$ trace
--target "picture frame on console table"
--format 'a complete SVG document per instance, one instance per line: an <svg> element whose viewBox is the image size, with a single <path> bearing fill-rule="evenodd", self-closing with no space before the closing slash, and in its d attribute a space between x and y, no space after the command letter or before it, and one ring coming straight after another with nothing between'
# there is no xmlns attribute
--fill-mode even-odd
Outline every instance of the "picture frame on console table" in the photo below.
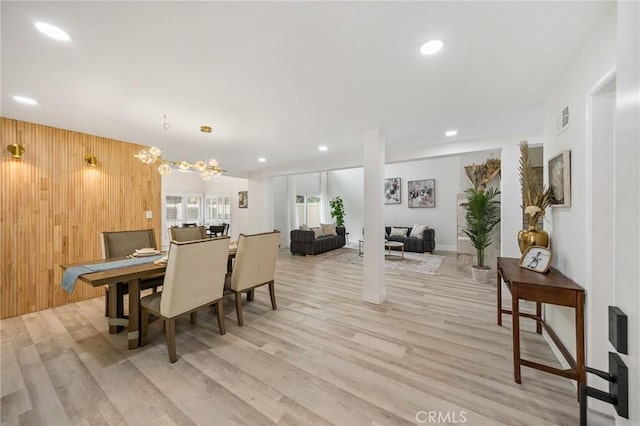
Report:
<svg viewBox="0 0 640 426"><path fill-rule="evenodd" d="M427 179L425 180L408 181L408 190L407 194L408 198L408 208L435 208L435 179Z"/></svg>
<svg viewBox="0 0 640 426"><path fill-rule="evenodd" d="M552 254L550 249L542 246L531 246L525 250L520 259L519 264L520 267L540 273L545 273L550 270Z"/></svg>
<svg viewBox="0 0 640 426"><path fill-rule="evenodd" d="M571 167L570 158L571 160L570 150L565 150L548 160L548 182L553 191L553 198L551 203L551 207L571 207Z"/></svg>

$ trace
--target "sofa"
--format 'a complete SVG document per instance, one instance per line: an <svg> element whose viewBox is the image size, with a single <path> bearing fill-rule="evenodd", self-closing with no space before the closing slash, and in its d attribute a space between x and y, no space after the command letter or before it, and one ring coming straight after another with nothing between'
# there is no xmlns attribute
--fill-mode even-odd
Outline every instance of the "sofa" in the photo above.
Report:
<svg viewBox="0 0 640 426"><path fill-rule="evenodd" d="M290 245L290 250L292 254L307 255L314 255L342 247L346 244L345 227L336 227L336 231L337 235L322 236L316 238L314 230L305 230L297 229L291 231L290 236L291 240Z"/></svg>
<svg viewBox="0 0 640 426"><path fill-rule="evenodd" d="M385 238L389 241L396 241L404 243L404 251L423 253L426 252L432 253L435 249L435 231L431 228L426 228L423 233L422 239L415 237L410 237L412 227L407 227L406 235L400 236L390 235L392 227L385 227Z"/></svg>

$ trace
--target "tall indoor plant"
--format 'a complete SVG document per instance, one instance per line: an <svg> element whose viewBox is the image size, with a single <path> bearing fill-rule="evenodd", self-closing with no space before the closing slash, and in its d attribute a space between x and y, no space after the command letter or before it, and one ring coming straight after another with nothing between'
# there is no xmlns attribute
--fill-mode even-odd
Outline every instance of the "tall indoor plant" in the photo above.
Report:
<svg viewBox="0 0 640 426"><path fill-rule="evenodd" d="M484 265L484 250L492 244L492 238L494 229L500 222L500 201L496 199L500 195L500 191L496 188L482 189L470 188L465 191L467 195L467 202L461 205L465 208L465 212L466 227L462 230L469 238L472 245L477 250L477 265L472 265L472 274L475 281L487 284L490 267Z"/></svg>
<svg viewBox="0 0 640 426"><path fill-rule="evenodd" d="M339 196L334 197L329 203L331 208L330 216L336 220L336 226L344 227L344 218L346 215L344 210L343 199Z"/></svg>

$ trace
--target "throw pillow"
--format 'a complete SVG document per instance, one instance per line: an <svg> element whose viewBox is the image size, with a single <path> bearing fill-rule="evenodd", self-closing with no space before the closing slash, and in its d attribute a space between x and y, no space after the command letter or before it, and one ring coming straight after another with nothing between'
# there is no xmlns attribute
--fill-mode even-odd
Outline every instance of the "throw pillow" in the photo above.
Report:
<svg viewBox="0 0 640 426"><path fill-rule="evenodd" d="M333 235L337 235L336 227L336 223L328 224L324 224L320 223L320 226L324 235L327 236Z"/></svg>
<svg viewBox="0 0 640 426"><path fill-rule="evenodd" d="M315 237L316 238L318 238L324 236L324 234L322 230L322 228L311 228L312 231L314 231Z"/></svg>
<svg viewBox="0 0 640 426"><path fill-rule="evenodd" d="M411 229L410 237L415 237L419 239L423 239L424 231L429 228L428 227L427 225L420 225L416 222L413 226L412 231Z"/></svg>
<svg viewBox="0 0 640 426"><path fill-rule="evenodd" d="M389 235L392 236L400 236L405 237L407 236L408 228L406 228L392 227Z"/></svg>
<svg viewBox="0 0 640 426"><path fill-rule="evenodd" d="M303 225L300 225L299 229L302 230L308 231L311 230L306 224L301 224Z"/></svg>

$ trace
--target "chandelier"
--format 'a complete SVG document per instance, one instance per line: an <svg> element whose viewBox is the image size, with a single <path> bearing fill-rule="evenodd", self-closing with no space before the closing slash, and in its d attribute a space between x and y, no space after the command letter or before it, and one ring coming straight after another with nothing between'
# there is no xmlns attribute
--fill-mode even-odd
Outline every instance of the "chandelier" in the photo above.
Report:
<svg viewBox="0 0 640 426"><path fill-rule="evenodd" d="M201 178L206 181L215 176L218 176L227 171L218 167L218 163L216 159L211 159L207 162L203 161L197 161L193 164L186 161L176 161L167 159L161 157L162 151L154 145L143 149L133 156L139 159L142 163L150 165L159 162L158 171L161 175L169 175L175 167L181 171L195 171L200 173ZM205 133L211 133L211 128L203 125L200 130ZM169 124L165 114L163 126L165 130L168 130Z"/></svg>
<svg viewBox="0 0 640 426"><path fill-rule="evenodd" d="M152 146L141 150L138 154L133 156L137 158L144 164L149 164L159 163L158 172L162 175L168 175L172 172L173 168L178 168L179 170L188 171L190 170L200 172L200 175L203 180L208 180L215 176L219 176L226 171L218 167L218 163L216 159L211 159L207 162L201 161L197 161L194 163L190 163L186 161L175 161L160 157L162 153L159 148Z"/></svg>

